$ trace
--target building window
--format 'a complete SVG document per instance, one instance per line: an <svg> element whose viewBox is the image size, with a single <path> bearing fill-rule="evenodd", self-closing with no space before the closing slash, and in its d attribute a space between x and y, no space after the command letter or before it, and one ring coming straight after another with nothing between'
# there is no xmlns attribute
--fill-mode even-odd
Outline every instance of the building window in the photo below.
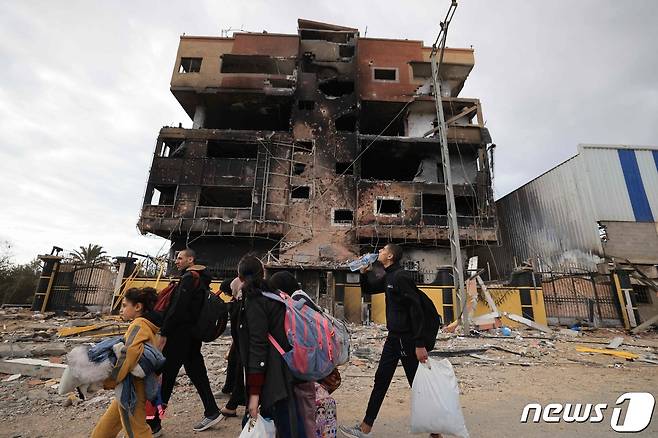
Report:
<svg viewBox="0 0 658 438"><path fill-rule="evenodd" d="M311 140L298 140L294 142L294 148L295 152L299 152L310 153L313 151L313 141Z"/></svg>
<svg viewBox="0 0 658 438"><path fill-rule="evenodd" d="M291 190L291 198L294 199L309 199L310 197L310 187L308 186L293 186Z"/></svg>
<svg viewBox="0 0 658 438"><path fill-rule="evenodd" d="M318 88L324 95L332 97L338 97L354 93L355 88L354 81L341 80L335 79L330 79L319 83Z"/></svg>
<svg viewBox="0 0 658 438"><path fill-rule="evenodd" d="M187 73L200 72L201 63L203 58L191 58L185 57L181 59L180 67L179 69L179 73Z"/></svg>
<svg viewBox="0 0 658 438"><path fill-rule="evenodd" d="M155 186L150 201L150 205L168 205L166 206L174 205L177 186Z"/></svg>
<svg viewBox="0 0 658 438"><path fill-rule="evenodd" d="M183 139L163 139L161 146L159 150L158 156L164 158L168 157L172 158L179 157L183 157L185 152L186 144Z"/></svg>
<svg viewBox="0 0 658 438"><path fill-rule="evenodd" d="M341 175L353 175L354 173L354 169L353 162L337 162L336 165L336 174Z"/></svg>
<svg viewBox="0 0 658 438"><path fill-rule="evenodd" d="M301 110L311 111L314 109L315 103L314 101L308 100L299 100L298 103L298 108Z"/></svg>
<svg viewBox="0 0 658 438"><path fill-rule="evenodd" d="M212 207L245 208L250 208L252 203L252 188L242 187L202 187L200 197L199 206Z"/></svg>
<svg viewBox="0 0 658 438"><path fill-rule="evenodd" d="M351 225L353 222L353 210L347 209L334 209L332 213L332 225Z"/></svg>
<svg viewBox="0 0 658 438"><path fill-rule="evenodd" d="M351 113L347 113L336 118L335 123L336 130L339 132L355 132L356 128L356 122L357 120L355 114Z"/></svg>
<svg viewBox="0 0 658 438"><path fill-rule="evenodd" d="M232 158L241 159L256 159L258 152L258 144L236 142L220 140L208 140L207 145L207 156L210 158L223 158L228 159Z"/></svg>
<svg viewBox="0 0 658 438"><path fill-rule="evenodd" d="M375 206L375 215L393 216L397 216L401 215L402 211L402 199L393 199L377 198Z"/></svg>
<svg viewBox="0 0 658 438"><path fill-rule="evenodd" d="M379 81L398 81L398 68L373 68L373 79Z"/></svg>

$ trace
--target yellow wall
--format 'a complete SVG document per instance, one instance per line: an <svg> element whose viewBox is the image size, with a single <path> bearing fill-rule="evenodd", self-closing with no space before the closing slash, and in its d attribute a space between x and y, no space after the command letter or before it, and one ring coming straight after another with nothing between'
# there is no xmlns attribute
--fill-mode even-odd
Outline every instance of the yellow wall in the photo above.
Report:
<svg viewBox="0 0 658 438"><path fill-rule="evenodd" d="M125 284L124 290L129 288L136 287L138 288L143 287L153 287L159 292L167 286L169 282L175 280L174 278L161 278L158 282L156 279L148 278L136 278L129 281ZM223 280L213 280L210 285L210 288L214 293L219 294L219 288ZM225 301L230 301L230 297L223 294L218 295Z"/></svg>
<svg viewBox="0 0 658 438"><path fill-rule="evenodd" d="M516 288L498 288L494 289L488 289L498 308L498 312L507 312L519 315L523 314L520 296L520 290ZM359 286L345 286L345 318L352 322L360 322L361 293ZM447 303L444 307L443 298L443 288L434 286L423 286L421 288L433 302L438 312L446 323L452 322L446 319L445 308L452 308L454 316L457 316L455 305ZM530 288L530 292L534 321L543 324L547 324L546 314L543 297L543 292L541 288L534 289ZM385 313L385 299L384 294L371 295L371 317L374 322L384 324L386 320ZM483 315L492 311L485 302L479 301L473 316ZM503 323L511 327L517 327L518 323L502 317ZM452 293L452 299L453 303L458 301L454 290L450 289ZM349 315L359 314L359 320L352 320Z"/></svg>

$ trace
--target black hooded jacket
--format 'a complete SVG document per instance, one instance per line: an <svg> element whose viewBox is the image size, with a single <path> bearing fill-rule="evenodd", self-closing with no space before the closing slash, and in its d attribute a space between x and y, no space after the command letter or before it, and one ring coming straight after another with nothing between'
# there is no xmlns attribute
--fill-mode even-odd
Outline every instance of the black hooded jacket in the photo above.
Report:
<svg viewBox="0 0 658 438"><path fill-rule="evenodd" d="M386 313L386 321L389 334L398 337L412 338L416 347L425 347L425 341L423 335L423 322L424 318L421 303L416 284L410 274L397 263L385 268L385 274L374 282L368 281L368 275L361 273L360 280L362 293L369 294L385 293Z"/></svg>
<svg viewBox="0 0 658 438"><path fill-rule="evenodd" d="M268 338L269 333L286 352L291 349L285 333L284 324L286 310L283 304L265 297L261 294L261 290L257 289L243 295L240 305L238 337L240 356L245 369L247 394L260 394L260 403L264 409L268 409L280 400L292 397L292 389L293 379L287 366L280 354L272 345Z"/></svg>
<svg viewBox="0 0 658 438"><path fill-rule="evenodd" d="M165 314L161 330L161 334L168 337L174 335L193 334L203 303L204 296L204 292L210 285L212 278L203 265L193 265L183 271L176 289L173 291L170 303ZM196 271L199 275L199 282L197 282L191 271Z"/></svg>

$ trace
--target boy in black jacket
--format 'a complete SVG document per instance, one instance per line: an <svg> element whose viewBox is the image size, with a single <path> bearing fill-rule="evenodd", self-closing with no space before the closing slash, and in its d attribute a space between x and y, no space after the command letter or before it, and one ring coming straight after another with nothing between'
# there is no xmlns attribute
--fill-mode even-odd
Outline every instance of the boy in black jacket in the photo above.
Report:
<svg viewBox="0 0 658 438"><path fill-rule="evenodd" d="M366 294L385 293L386 317L388 333L375 376L374 386L367 407L365 416L361 424L350 428L340 427L341 432L347 437L360 438L372 437L371 430L391 382L398 363L401 360L409 385L412 384L419 362L426 363L428 356L423 335L423 311L414 280L399 264L403 251L398 245L389 244L380 250L378 260L384 267L385 274L377 284L369 284L367 274L371 267L362 268L360 277L362 293ZM441 435L431 435L436 438Z"/></svg>

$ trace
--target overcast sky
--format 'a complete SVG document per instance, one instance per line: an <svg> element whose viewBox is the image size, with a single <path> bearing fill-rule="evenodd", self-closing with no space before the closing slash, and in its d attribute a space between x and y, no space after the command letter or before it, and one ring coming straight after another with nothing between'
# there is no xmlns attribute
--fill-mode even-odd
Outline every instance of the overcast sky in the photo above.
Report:
<svg viewBox="0 0 658 438"><path fill-rule="evenodd" d="M158 130L162 125L192 125L168 89L180 34L219 36L223 28L296 34L297 17L357 27L369 37L421 39L430 44L435 38L450 1L207 1L0 1L0 174L4 183L0 213L0 240L10 240L15 261L25 262L57 245L69 250L90 243L101 244L112 255L122 255L129 250L157 254L163 247L163 239L139 235L136 225ZM461 0L450 30L448 46L475 48L476 65L461 95L481 98L486 122L496 145L495 193L498 198L576 153L577 143L658 144L658 56L656 52L658 1Z"/></svg>

